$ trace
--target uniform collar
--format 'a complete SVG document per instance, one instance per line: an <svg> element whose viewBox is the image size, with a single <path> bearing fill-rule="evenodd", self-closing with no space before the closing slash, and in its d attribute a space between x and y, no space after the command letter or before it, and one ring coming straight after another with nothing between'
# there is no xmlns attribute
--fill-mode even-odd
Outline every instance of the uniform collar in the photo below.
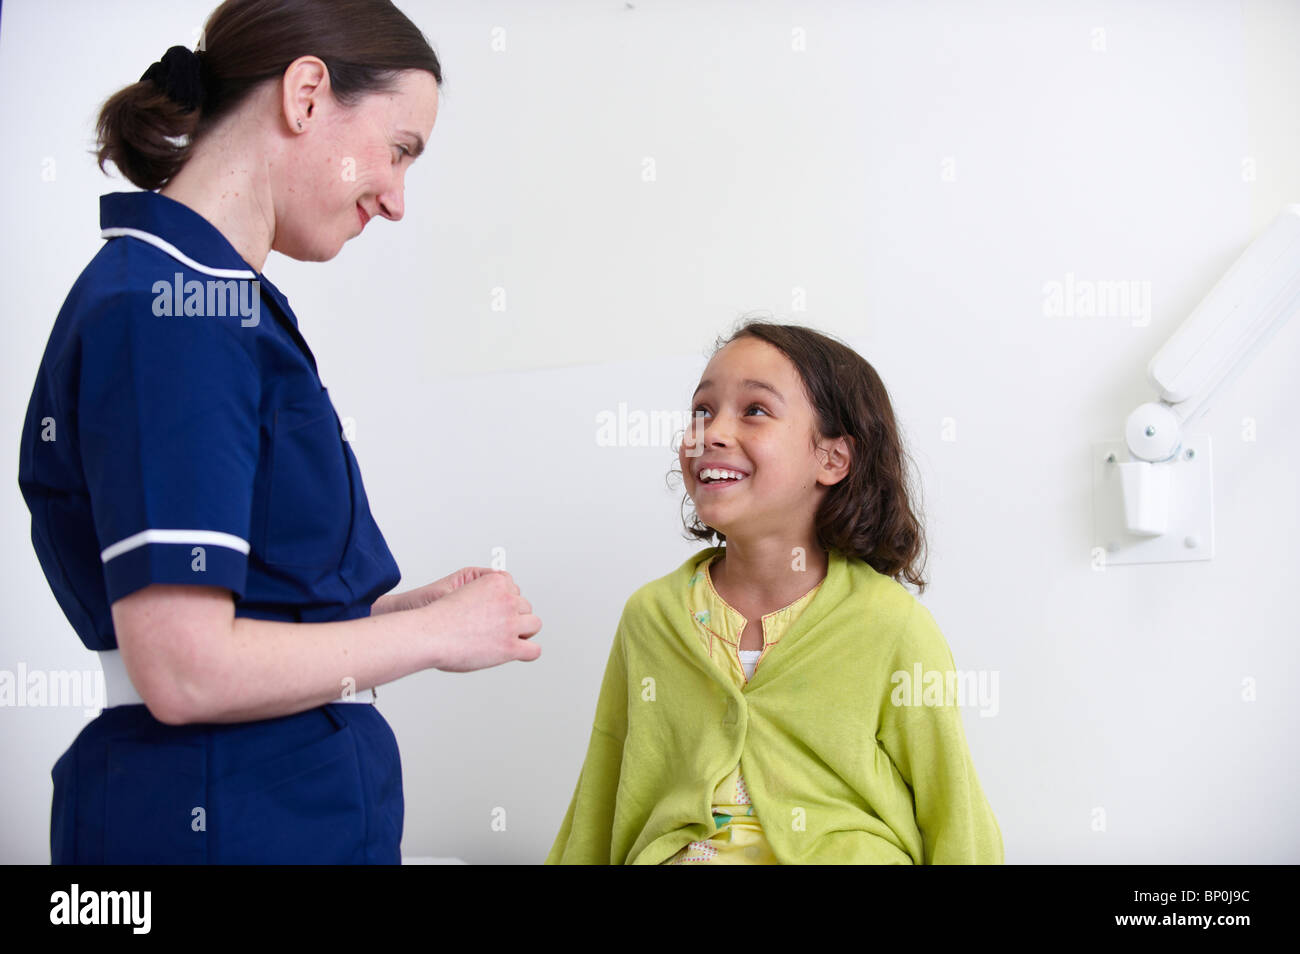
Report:
<svg viewBox="0 0 1300 954"><path fill-rule="evenodd" d="M114 192L100 197L100 223L103 237L109 238L124 234L133 235L153 244L197 271L225 278L260 278L229 242L208 220L184 204L152 191Z"/></svg>
<svg viewBox="0 0 1300 954"><path fill-rule="evenodd" d="M245 261L221 232L204 217L184 204L154 191L106 193L100 197L101 237L133 236L154 246L193 270L219 278L257 279L261 288L267 291L282 318L291 324L297 338L298 326L287 299L265 276L258 273Z"/></svg>

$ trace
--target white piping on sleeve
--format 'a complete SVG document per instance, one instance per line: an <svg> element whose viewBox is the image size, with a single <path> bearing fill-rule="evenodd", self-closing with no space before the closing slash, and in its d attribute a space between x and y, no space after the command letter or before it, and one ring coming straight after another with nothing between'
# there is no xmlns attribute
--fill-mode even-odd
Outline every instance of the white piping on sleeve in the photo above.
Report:
<svg viewBox="0 0 1300 954"><path fill-rule="evenodd" d="M107 547L100 553L103 564L122 554L150 543L209 545L227 547L246 555L250 552L250 544L241 538L232 534L215 531L163 529L149 529L134 534Z"/></svg>

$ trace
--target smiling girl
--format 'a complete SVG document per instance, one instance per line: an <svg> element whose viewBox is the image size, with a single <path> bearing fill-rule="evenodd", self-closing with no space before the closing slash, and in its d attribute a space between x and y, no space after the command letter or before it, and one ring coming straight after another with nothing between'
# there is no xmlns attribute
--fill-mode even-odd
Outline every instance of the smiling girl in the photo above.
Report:
<svg viewBox="0 0 1300 954"><path fill-rule="evenodd" d="M581 775L547 863L683 864L688 863L1003 863L1002 834L976 777L955 698L932 688L955 683L952 655L931 614L898 580L926 586L915 567L924 541L907 492L902 445L886 389L871 365L844 344L807 328L756 321L745 324L715 351L693 396L693 423L678 452L686 493L695 506L686 528L696 538L723 542L694 555L671 574L643 586L627 602L611 649ZM919 666L927 681L925 694L902 690Z"/></svg>

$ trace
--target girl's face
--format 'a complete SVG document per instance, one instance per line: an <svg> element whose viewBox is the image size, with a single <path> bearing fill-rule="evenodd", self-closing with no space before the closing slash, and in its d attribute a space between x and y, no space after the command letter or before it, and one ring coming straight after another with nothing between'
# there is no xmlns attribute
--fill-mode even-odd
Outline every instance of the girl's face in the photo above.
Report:
<svg viewBox="0 0 1300 954"><path fill-rule="evenodd" d="M401 72L394 92L369 94L351 108L341 107L321 85L310 85L320 74L305 68L300 76L292 66L288 75L300 83L286 91L286 115L302 117L307 133L290 137L298 147L288 159L285 216L278 215L274 248L298 260L323 261L335 257L345 242L359 235L369 219L379 215L397 222L404 215L404 175L430 136L438 108L437 84L432 75L419 69Z"/></svg>
<svg viewBox="0 0 1300 954"><path fill-rule="evenodd" d="M779 349L755 337L740 337L717 352L707 366L692 401L694 419L683 440L679 458L686 488L701 521L728 537L748 540L775 537L802 543L811 535L815 513L829 487L847 475L850 458L845 440L819 442L823 449L815 450L812 443L817 433L814 413L797 370ZM715 469L731 470L730 479L713 480Z"/></svg>

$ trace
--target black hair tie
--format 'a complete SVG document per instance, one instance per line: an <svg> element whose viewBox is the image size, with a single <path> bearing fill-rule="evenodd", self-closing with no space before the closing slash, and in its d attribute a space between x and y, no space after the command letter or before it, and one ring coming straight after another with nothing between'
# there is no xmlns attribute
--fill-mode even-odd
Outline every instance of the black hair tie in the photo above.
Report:
<svg viewBox="0 0 1300 954"><path fill-rule="evenodd" d="M140 78L141 82L151 79L172 100L189 111L202 106L204 99L204 90L202 78L202 63L199 53L178 45L168 49L160 61L153 63Z"/></svg>

